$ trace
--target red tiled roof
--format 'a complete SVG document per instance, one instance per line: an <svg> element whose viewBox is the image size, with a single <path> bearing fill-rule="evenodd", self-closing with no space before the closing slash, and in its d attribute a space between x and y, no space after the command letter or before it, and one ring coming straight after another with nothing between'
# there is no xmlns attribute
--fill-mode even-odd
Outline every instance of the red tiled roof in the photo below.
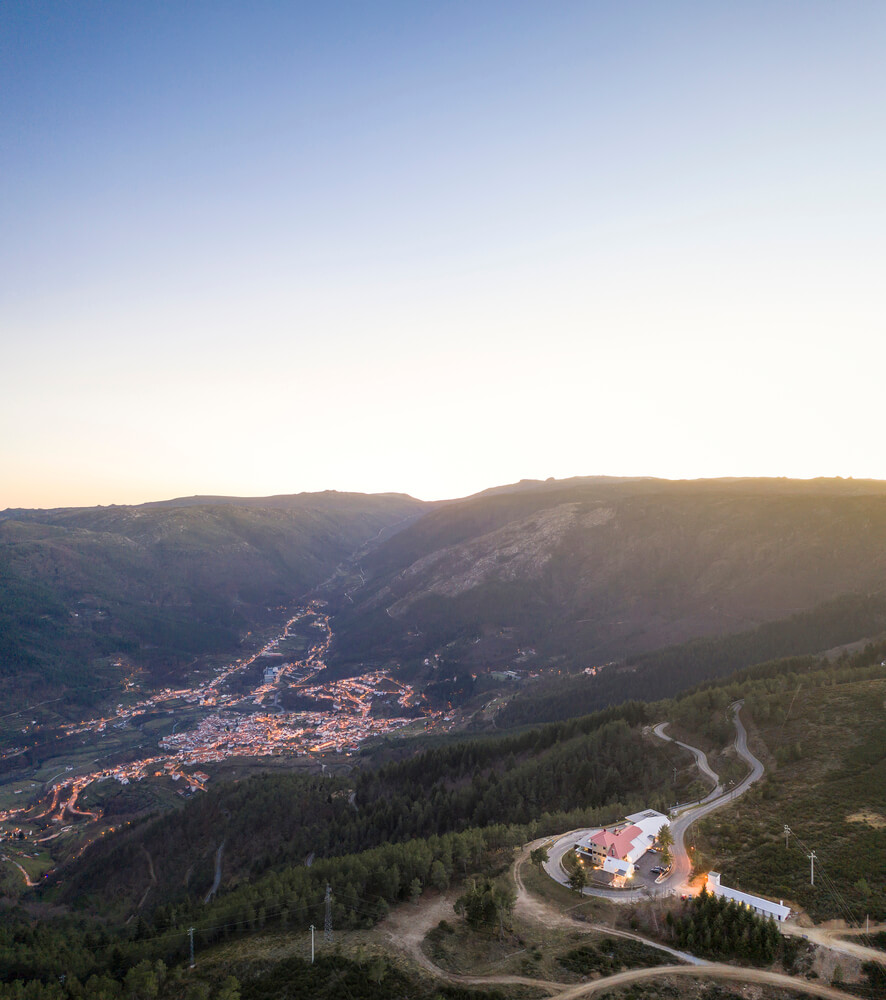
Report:
<svg viewBox="0 0 886 1000"><path fill-rule="evenodd" d="M643 833L638 826L633 825L616 832L603 829L590 838L590 842L605 852L607 856L622 858L626 856L631 849L633 840Z"/></svg>

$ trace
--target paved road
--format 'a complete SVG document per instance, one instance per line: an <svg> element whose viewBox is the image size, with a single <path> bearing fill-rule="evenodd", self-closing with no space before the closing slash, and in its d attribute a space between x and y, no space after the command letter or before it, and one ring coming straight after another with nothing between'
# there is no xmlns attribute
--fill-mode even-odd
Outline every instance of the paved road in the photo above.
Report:
<svg viewBox="0 0 886 1000"><path fill-rule="evenodd" d="M748 749L746 732L739 715L743 701L737 701L731 706L736 733L733 745L736 751L749 765L749 773L740 783L728 792L723 792L718 776L710 767L702 750L674 741L694 754L700 770L715 783L715 788L699 802L684 808L670 822L674 842L671 852L673 859L671 874L662 882L654 886L628 890L585 888L585 894L622 902L633 902L654 896L686 892L692 865L684 842L686 832L693 823L736 799L764 774L764 766ZM544 866L547 873L561 884L567 885L568 876L562 865L562 858L578 840L593 830L575 830L561 836L549 851L549 860ZM665 722L656 726L653 732L663 740L673 741L662 732Z"/></svg>
<svg viewBox="0 0 886 1000"><path fill-rule="evenodd" d="M663 740L672 742L690 752L694 755L699 770L714 783L714 788L700 801L703 803L716 798L723 792L723 787L719 780L719 776L711 769L705 753L699 749L675 739L665 734L664 729L669 723L663 722L653 728L654 734ZM678 811L696 803L684 803L674 808Z"/></svg>
<svg viewBox="0 0 886 1000"><path fill-rule="evenodd" d="M684 841L685 835L691 825L716 810L728 804L741 795L765 773L763 765L747 748L747 734L739 715L744 701L738 701L731 705L736 734L733 745L736 751L750 767L748 775L732 789L713 798L708 796L697 805L686 809L671 821L671 830L674 840L672 854L674 859L671 874L661 885L662 890L686 891L692 866Z"/></svg>

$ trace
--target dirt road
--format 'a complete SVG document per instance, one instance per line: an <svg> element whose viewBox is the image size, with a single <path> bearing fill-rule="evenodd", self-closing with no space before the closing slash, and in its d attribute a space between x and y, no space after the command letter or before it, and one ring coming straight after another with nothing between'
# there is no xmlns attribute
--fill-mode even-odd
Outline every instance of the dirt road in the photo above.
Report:
<svg viewBox="0 0 886 1000"><path fill-rule="evenodd" d="M590 982L564 988L557 995L557 1000L572 1000L633 983L667 977L687 977L708 978L773 986L829 1000L858 1000L849 994L830 986L763 970L742 968L713 963L702 966L663 966L647 969L632 970Z"/></svg>
<svg viewBox="0 0 886 1000"><path fill-rule="evenodd" d="M379 926L386 936L391 948L407 957L427 973L441 980L465 986L523 985L537 987L556 1000L573 1000L634 983L676 976L689 976L774 986L826 1000L858 1000L847 993L827 985L764 970L743 968L701 960L630 932L617 930L607 926L577 922L530 894L522 878L522 867L527 861L531 850L546 843L545 838L524 846L514 864L512 872L517 891L515 910L521 916L549 927L564 926L572 930L631 939L694 964L665 965L622 972L587 983L571 984L507 974L463 975L449 972L436 965L421 949L426 934L443 919L452 919L456 891L421 901L418 907L408 904L398 907Z"/></svg>
<svg viewBox="0 0 886 1000"><path fill-rule="evenodd" d="M689 964L696 965L708 964L704 960L629 931L615 929L610 926L587 922L577 922L548 904L530 894L523 881L522 870L532 850L547 843L546 839L541 839L525 846L514 863L512 873L517 892L515 912L524 918L551 927L567 927L573 931L601 934L631 940L660 951Z"/></svg>
<svg viewBox="0 0 886 1000"><path fill-rule="evenodd" d="M834 929L811 927L802 927L790 924L784 924L779 927L783 935L802 937L825 948L861 959L863 961L874 961L886 966L886 952L867 946L863 943L858 943L844 939L846 935L863 936L865 932L861 930ZM872 930L875 934L879 925L875 925Z"/></svg>
<svg viewBox="0 0 886 1000"><path fill-rule="evenodd" d="M450 892L417 907L407 904L399 907L388 916L380 926L387 936L393 949L405 954L424 970L437 978L462 985L473 985L502 984L535 986L556 994L563 989L564 984L512 975L463 975L449 972L434 964L424 953L421 946L426 934L443 919L451 919L453 915L453 905L458 893Z"/></svg>

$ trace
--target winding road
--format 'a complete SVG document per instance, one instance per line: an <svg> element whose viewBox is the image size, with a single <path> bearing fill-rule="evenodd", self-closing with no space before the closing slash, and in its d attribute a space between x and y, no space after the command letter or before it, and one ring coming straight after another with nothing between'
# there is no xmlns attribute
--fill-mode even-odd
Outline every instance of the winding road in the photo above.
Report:
<svg viewBox="0 0 886 1000"><path fill-rule="evenodd" d="M711 769L704 751L673 739L664 733L665 722L654 727L653 732L658 738L675 743L693 754L700 771L713 782L715 787L699 802L680 807L672 815L670 826L674 842L671 852L673 859L671 871L668 877L657 884L636 889L609 889L586 887L583 894L626 903L653 896L670 895L689 891L689 879L692 865L684 842L686 832L693 823L736 799L764 774L763 764L747 748L747 734L739 715L743 700L731 704L736 735L733 744L735 751L749 765L749 772L741 782L728 792L724 792L718 775ZM560 837L549 851L549 860L544 866L546 873L565 886L568 882L568 874L562 865L562 858L580 838L596 831L589 829L571 831Z"/></svg>
<svg viewBox="0 0 886 1000"><path fill-rule="evenodd" d="M680 810L671 823L671 831L674 841L672 853L674 860L670 876L661 883L661 891L687 891L691 864L684 842L685 835L691 825L716 810L728 804L745 792L764 775L764 766L747 748L747 733L739 715L744 701L737 701L730 706L733 710L733 722L736 729L736 735L733 746L737 753L749 766L749 772L743 780L728 792L722 792L718 777L710 768L703 752L684 744L678 744L694 752L698 761L698 754L704 761L704 772L713 777L717 784L716 788L696 805ZM661 732L663 724L653 730L658 737L667 740L672 739Z"/></svg>
<svg viewBox="0 0 886 1000"><path fill-rule="evenodd" d="M699 802L703 803L717 798L724 791L716 772L713 771L708 762L706 754L700 749L675 739L665 734L664 729L669 722L662 722L655 726L652 731L656 736L665 741L672 742L694 755L698 769L713 782L714 788ZM687 802L674 807L675 812L697 803Z"/></svg>
<svg viewBox="0 0 886 1000"><path fill-rule="evenodd" d="M532 985L556 1000L574 1000L631 984L669 977L695 977L772 986L828 1000L853 1000L852 995L833 986L762 969L744 968L700 959L634 933L594 923L576 921L527 891L521 870L533 849L550 842L544 837L524 846L514 863L511 873L517 890L515 912L523 918L551 927L568 926L570 930L630 939L659 950L686 963L629 970L589 982L570 984L509 974L455 974L438 966L422 951L422 943L429 930L451 914L455 893L444 894L416 910L402 906L388 917L384 925L392 945L415 961L422 969L440 979L466 986L495 985ZM749 764L749 774L733 789L725 794L703 751L674 740L694 755L699 768L716 786L701 801L678 810L671 823L674 863L670 877L652 890L657 895L669 894L686 886L691 864L684 845L684 836L691 824L742 795L765 772L762 764L747 748L747 734L738 714L744 702L738 701L731 706L736 730L734 749ZM549 851L549 860L543 868L558 881L565 884L566 874L561 865L562 856L586 830L564 833ZM821 944L859 956L868 949L838 939L836 932L782 926L782 930L803 935ZM585 894L626 901L646 895L651 890L585 890ZM663 731L666 722L654 727L656 737L671 740Z"/></svg>

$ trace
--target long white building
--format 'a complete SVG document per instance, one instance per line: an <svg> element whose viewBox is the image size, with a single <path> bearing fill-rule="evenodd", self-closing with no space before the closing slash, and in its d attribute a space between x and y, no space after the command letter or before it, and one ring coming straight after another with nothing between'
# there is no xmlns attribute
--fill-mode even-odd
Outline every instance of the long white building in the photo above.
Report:
<svg viewBox="0 0 886 1000"><path fill-rule="evenodd" d="M782 901L777 904L767 899L739 891L721 884L721 877L719 873L712 871L708 873L706 886L708 892L714 895L730 899L749 907L762 916L772 917L779 922L784 921L791 913L790 907L784 905Z"/></svg>

